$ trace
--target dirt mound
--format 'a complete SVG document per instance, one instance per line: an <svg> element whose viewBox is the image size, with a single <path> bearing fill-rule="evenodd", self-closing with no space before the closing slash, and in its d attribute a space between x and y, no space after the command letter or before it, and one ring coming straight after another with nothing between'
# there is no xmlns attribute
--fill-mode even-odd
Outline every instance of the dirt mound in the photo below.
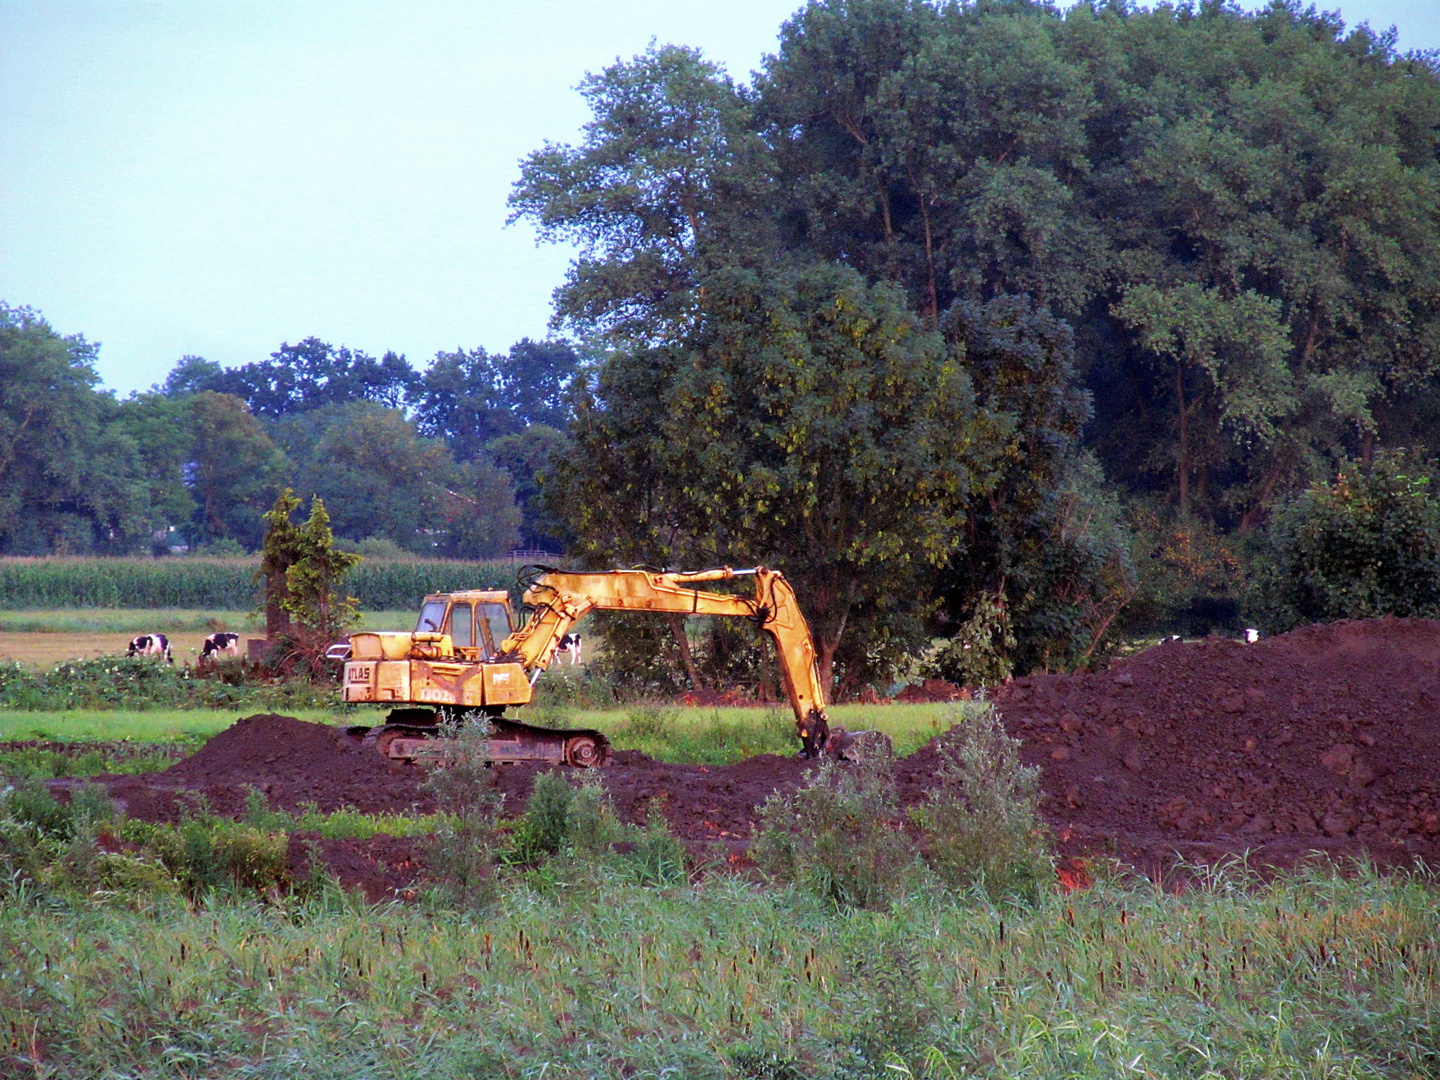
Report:
<svg viewBox="0 0 1440 1080"><path fill-rule="evenodd" d="M1418 857L1440 866L1440 622L1390 619L1312 627L1250 645L1222 639L1163 644L1096 674L1020 678L994 695L1008 729L1023 742L1022 758L1042 768L1043 811L1060 838L1064 855L1115 851L1145 869L1250 850L1261 862L1285 866L1315 849L1345 856L1366 852L1383 864L1407 863ZM385 761L335 728L264 714L240 721L173 768L149 776L104 778L111 792L134 817L174 819L185 790L199 791L221 813L239 813L251 785L277 806L296 811L309 801L328 811L347 805L369 812L433 809L420 768ZM796 758L764 755L729 766L670 765L626 750L603 773L621 819L639 824L658 811L692 851L739 855L755 831L758 806L776 789L793 789L812 767ZM399 867L418 850L412 842L393 860L346 842L332 852L360 885L407 888ZM933 744L896 764L904 804L923 800L939 764ZM509 815L522 813L538 767L517 764L493 770Z"/></svg>
<svg viewBox="0 0 1440 1080"><path fill-rule="evenodd" d="M1440 858L1440 621L1383 619L1313 626L1250 645L1224 639L1162 644L1097 674L1019 679L994 695L1009 729L1025 742L1024 760L1041 766L1046 813L1070 846L1117 846L1140 863L1162 861L1171 850L1198 860L1249 849L1263 861L1284 865L1315 849L1348 855L1365 850L1384 863ZM910 795L918 796L934 766L933 749L902 763Z"/></svg>
<svg viewBox="0 0 1440 1080"><path fill-rule="evenodd" d="M926 703L951 702L972 699L972 694L970 690L942 679L927 679L920 683L912 684L903 688L895 700L905 703Z"/></svg>
<svg viewBox="0 0 1440 1080"><path fill-rule="evenodd" d="M313 802L324 812L349 806L372 813L433 810L433 802L421 788L425 772L412 766L388 761L347 736L342 729L275 714L261 714L242 719L207 742L199 751L163 772L107 781L107 787L126 814L151 820L173 820L181 808L184 792L198 792L218 814L238 814L251 787L263 793L272 806L294 812Z"/></svg>

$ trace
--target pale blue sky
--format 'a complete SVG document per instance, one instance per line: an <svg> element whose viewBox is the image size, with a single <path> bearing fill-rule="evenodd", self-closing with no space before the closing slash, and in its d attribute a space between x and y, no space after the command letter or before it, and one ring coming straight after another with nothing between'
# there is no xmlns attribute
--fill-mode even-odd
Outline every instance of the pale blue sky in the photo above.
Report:
<svg viewBox="0 0 1440 1080"><path fill-rule="evenodd" d="M545 335L551 291L563 275L569 251L535 245L528 227L504 227L506 199L518 159L547 139L572 140L586 115L574 87L585 72L643 50L650 38L697 46L742 79L757 65L799 0L662 0L651 2L544 0L523 5L482 2L85 2L0 0L0 300L39 308L61 333L81 332L102 344L99 367L106 384L124 394L161 380L180 355L193 352L230 365L264 358L280 344L313 334L377 354L394 348L421 366L439 349L478 345L501 350L520 337ZM1347 21L1399 27L1401 48L1440 48L1440 1L1359 0L1341 7Z"/></svg>

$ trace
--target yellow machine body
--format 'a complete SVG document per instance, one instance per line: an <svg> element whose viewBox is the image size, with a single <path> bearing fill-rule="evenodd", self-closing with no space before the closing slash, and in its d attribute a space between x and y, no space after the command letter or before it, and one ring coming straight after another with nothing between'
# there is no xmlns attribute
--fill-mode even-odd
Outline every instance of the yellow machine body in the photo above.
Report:
<svg viewBox="0 0 1440 1080"><path fill-rule="evenodd" d="M440 708L479 708L496 717L501 708L530 702L533 680L552 663L561 640L581 618L594 609L747 618L774 640L782 680L806 754L818 757L828 731L824 691L818 675L813 640L792 588L780 573L763 567L738 571L726 568L687 573L622 570L599 572L544 571L531 582L522 600L532 612L522 628L515 630L507 593L500 591L470 591L426 596L414 633L353 633L343 678L345 702ZM755 589L749 596L701 590L699 584L753 577Z"/></svg>

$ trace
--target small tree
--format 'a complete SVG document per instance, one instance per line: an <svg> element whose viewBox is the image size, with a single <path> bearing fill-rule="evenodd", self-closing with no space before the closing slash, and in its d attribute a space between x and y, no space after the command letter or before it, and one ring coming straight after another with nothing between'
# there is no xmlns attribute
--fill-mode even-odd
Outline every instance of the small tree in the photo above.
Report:
<svg viewBox="0 0 1440 1080"><path fill-rule="evenodd" d="M290 613L283 603L288 594L286 579L287 572L299 558L299 530L291 520L291 516L301 501L288 486L280 493L271 509L262 516L266 529L262 552L261 568L257 576L264 584L264 610L267 638L273 640L290 629Z"/></svg>
<svg viewBox="0 0 1440 1080"><path fill-rule="evenodd" d="M267 637L273 639L290 632L292 617L302 629L322 638L332 638L354 622L358 614L354 599L336 591L345 574L363 558L359 555L336 551L328 514L320 496L314 496L308 521L297 527L290 518L301 502L287 487L264 517L267 527L259 576L264 582Z"/></svg>
<svg viewBox="0 0 1440 1080"><path fill-rule="evenodd" d="M337 591L346 573L363 559L361 555L337 551L323 500L317 495L313 499L309 518L296 534L298 558L285 572L286 596L281 605L306 629L324 637L334 637L356 621L358 613L354 598Z"/></svg>

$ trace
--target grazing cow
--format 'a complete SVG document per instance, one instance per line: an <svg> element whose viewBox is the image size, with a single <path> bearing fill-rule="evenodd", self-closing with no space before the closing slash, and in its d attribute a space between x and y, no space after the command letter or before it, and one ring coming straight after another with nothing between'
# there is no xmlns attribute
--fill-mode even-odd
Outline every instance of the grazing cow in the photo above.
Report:
<svg viewBox="0 0 1440 1080"><path fill-rule="evenodd" d="M824 746L825 753L837 760L859 763L870 757L893 756L893 745L889 736L880 731L870 730L848 732L842 727L831 728Z"/></svg>
<svg viewBox="0 0 1440 1080"><path fill-rule="evenodd" d="M206 637L203 642L200 659L204 660L217 658L223 656L232 657L239 656L240 651L239 646L240 634L231 632L217 632Z"/></svg>
<svg viewBox="0 0 1440 1080"><path fill-rule="evenodd" d="M145 656L163 657L169 662L173 664L173 658L169 641L164 634L154 633L135 637L128 645L126 657Z"/></svg>
<svg viewBox="0 0 1440 1080"><path fill-rule="evenodd" d="M569 653L571 665L580 663L582 655L582 639L579 633L568 633L561 638L558 647L558 651Z"/></svg>

